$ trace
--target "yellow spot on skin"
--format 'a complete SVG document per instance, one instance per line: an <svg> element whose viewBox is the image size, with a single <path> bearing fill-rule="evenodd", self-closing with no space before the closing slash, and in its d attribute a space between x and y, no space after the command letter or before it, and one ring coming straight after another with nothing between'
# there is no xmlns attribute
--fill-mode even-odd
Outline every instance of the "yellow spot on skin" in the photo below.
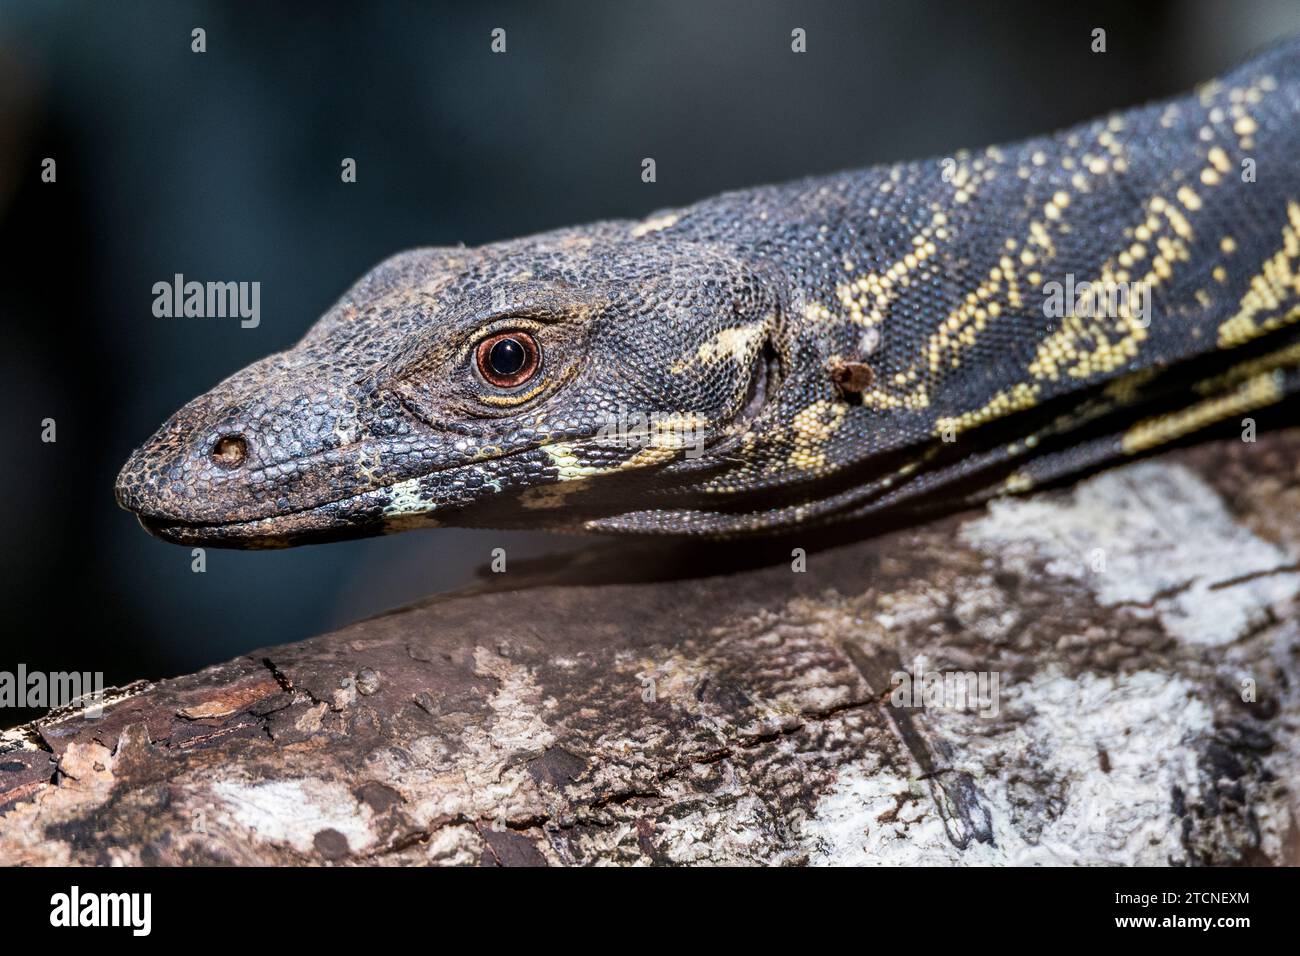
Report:
<svg viewBox="0 0 1300 956"><path fill-rule="evenodd" d="M679 373L690 364L699 363L710 363L729 358L740 364L745 364L755 355L765 331L765 326L762 322L747 325L725 328L716 333L714 337L700 345L693 360L689 362L677 362L671 368L672 373Z"/></svg>
<svg viewBox="0 0 1300 956"><path fill-rule="evenodd" d="M1165 208L1164 212L1170 226L1177 236L1185 240L1191 240L1194 235L1193 231L1187 219L1176 207L1170 205ZM1188 190L1188 195L1184 198L1180 192L1180 200L1184 201L1189 210L1200 209L1200 199Z"/></svg>
<svg viewBox="0 0 1300 956"><path fill-rule="evenodd" d="M837 285L836 295L849 320L858 325L868 328L883 321L888 308L902 291L911 284L914 274L921 270L933 271L934 267L929 261L939 252L935 240L944 241L951 235L945 227L947 219L943 213L935 211L930 224L911 237L909 244L913 249L881 270L863 274ZM812 321L831 319L831 312L819 304L805 306L805 315ZM968 174L960 167L955 177L955 182Z"/></svg>
<svg viewBox="0 0 1300 956"><path fill-rule="evenodd" d="M646 451L657 449L665 449L671 452L692 447L701 439L709 425L708 419L694 413L675 413L654 418L650 421L650 431ZM621 464L620 468L636 467L637 455ZM654 459L644 459L639 463L651 463Z"/></svg>
<svg viewBox="0 0 1300 956"><path fill-rule="evenodd" d="M787 466L802 471L813 471L824 467L826 463L826 447L843 423L848 407L841 403L822 400L815 402L797 413L791 424L793 447L786 462Z"/></svg>
<svg viewBox="0 0 1300 956"><path fill-rule="evenodd" d="M1220 242L1220 249L1226 254L1232 254L1236 249L1236 241L1231 237L1223 237Z"/></svg>
<svg viewBox="0 0 1300 956"><path fill-rule="evenodd" d="M962 352L972 347L989 322L1003 313L1004 305L1017 309L1023 304L1018 268L1015 261L1009 256L1003 255L996 266L991 268L986 279L966 295L960 304L950 312L946 319L928 339L925 355L931 372L937 372L945 364L955 367L960 365ZM1040 223L1031 224L1031 241L1050 246L1050 239ZM1020 255L1022 261L1033 258L1027 250ZM922 393L915 393L915 399L922 399ZM1014 248L1015 242L1008 240L1008 246ZM924 407L916 403L910 407Z"/></svg>
<svg viewBox="0 0 1300 956"><path fill-rule="evenodd" d="M1237 313L1218 327L1218 345L1225 348L1238 346L1268 332L1300 320L1300 308L1292 308L1286 313L1278 314L1284 303L1294 300L1300 292L1300 204L1293 202L1288 204L1288 224L1283 230L1283 245L1277 252L1262 264L1261 271L1251 279L1249 287L1240 301Z"/></svg>
<svg viewBox="0 0 1300 956"><path fill-rule="evenodd" d="M479 396L479 401L499 407L512 407L523 404L531 399L544 390L548 384L543 376L533 388L524 393L508 395L490 395L486 394Z"/></svg>
<svg viewBox="0 0 1300 956"><path fill-rule="evenodd" d="M1277 372L1267 372L1249 379L1232 393L1198 402L1178 411L1145 419L1137 423L1124 434L1122 441L1123 450L1129 454L1136 454L1168 443L1212 424L1279 401L1283 395Z"/></svg>
<svg viewBox="0 0 1300 956"><path fill-rule="evenodd" d="M702 447L709 425L709 420L694 413L650 416L645 428L638 426L635 434L620 435L616 430L608 439L617 447L625 439L628 445L636 449L630 457L609 467L601 468L580 465L570 446L550 445L543 448L559 467L561 481L587 478L592 476L636 469L661 464L676 458L681 451ZM552 448L563 449L552 454ZM604 441L599 435L596 441Z"/></svg>
<svg viewBox="0 0 1300 956"><path fill-rule="evenodd" d="M572 446L568 444L557 443L542 446L542 450L557 468L559 481L572 481L600 474L607 470L582 464L580 459L575 455Z"/></svg>
<svg viewBox="0 0 1300 956"><path fill-rule="evenodd" d="M649 234L667 229L679 222L680 215L675 213L665 215L648 219L634 227L631 231L631 237L639 238Z"/></svg>
<svg viewBox="0 0 1300 956"><path fill-rule="evenodd" d="M386 518L426 514L435 510L437 506L419 493L419 478L394 483L387 491L390 503L384 506L383 513Z"/></svg>
<svg viewBox="0 0 1300 956"><path fill-rule="evenodd" d="M834 316L827 307L819 303L813 302L805 306L805 317L811 322L823 322L830 321Z"/></svg>
<svg viewBox="0 0 1300 956"><path fill-rule="evenodd" d="M677 450L671 447L657 445L653 441L645 447L639 450L629 458L619 464L618 470L632 470L664 463L673 459L677 454Z"/></svg>
<svg viewBox="0 0 1300 956"><path fill-rule="evenodd" d="M1034 487L1034 481L1028 474L1022 471L1017 471L1006 478L1003 485L1003 490L1009 494L1016 494L1028 492Z"/></svg>
<svg viewBox="0 0 1300 956"><path fill-rule="evenodd" d="M1039 386L1027 383L1019 383L1009 390L1000 392L982 408L955 416L944 417L937 420L934 432L941 437L950 434L955 435L1021 410L1034 407L1038 401Z"/></svg>

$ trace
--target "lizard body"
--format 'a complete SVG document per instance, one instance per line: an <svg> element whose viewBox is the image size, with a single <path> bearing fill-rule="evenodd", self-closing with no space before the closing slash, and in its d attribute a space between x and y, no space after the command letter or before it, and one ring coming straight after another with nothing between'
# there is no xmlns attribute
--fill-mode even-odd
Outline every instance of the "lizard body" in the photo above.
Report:
<svg viewBox="0 0 1300 956"><path fill-rule="evenodd" d="M1115 114L1054 135L939 160L880 167L726 194L640 221L604 222L476 248L428 248L396 255L365 276L293 347L235 374L173 415L121 470L116 496L153 534L183 544L278 546L443 524L732 536L857 517L943 495L979 497L1019 490L1163 444L1217 421L1243 416L1300 389L1300 42L1290 41L1184 97Z"/></svg>

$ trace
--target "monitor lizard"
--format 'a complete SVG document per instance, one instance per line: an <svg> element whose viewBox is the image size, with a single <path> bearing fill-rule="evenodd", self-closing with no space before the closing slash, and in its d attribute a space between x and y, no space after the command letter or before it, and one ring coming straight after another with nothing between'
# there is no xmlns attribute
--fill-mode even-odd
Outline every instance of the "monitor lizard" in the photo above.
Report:
<svg viewBox="0 0 1300 956"><path fill-rule="evenodd" d="M861 518L941 499L968 501L1021 491L1155 448L1214 423L1241 419L1300 388L1300 41L1291 40L1183 97L1116 113L1056 134L1006 146L738 191L634 221L607 221L484 246L423 248L393 256L360 279L292 348L254 363L180 409L125 463L115 494L155 536L186 545L273 547L442 525L731 536Z"/></svg>

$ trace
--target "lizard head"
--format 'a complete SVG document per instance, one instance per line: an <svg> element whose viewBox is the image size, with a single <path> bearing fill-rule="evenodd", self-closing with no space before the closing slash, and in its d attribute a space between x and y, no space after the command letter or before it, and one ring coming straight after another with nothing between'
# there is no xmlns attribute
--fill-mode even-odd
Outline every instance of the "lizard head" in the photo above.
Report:
<svg viewBox="0 0 1300 956"><path fill-rule="evenodd" d="M254 363L180 409L127 461L117 481L117 500L157 536L176 543L236 547L273 547L442 525L590 530L620 529L621 516L648 508L655 495L684 501L728 468L728 452L760 423L780 365L780 311L774 295L721 248L659 240L618 222L473 249L423 249L395 256L368 273L290 349Z"/></svg>

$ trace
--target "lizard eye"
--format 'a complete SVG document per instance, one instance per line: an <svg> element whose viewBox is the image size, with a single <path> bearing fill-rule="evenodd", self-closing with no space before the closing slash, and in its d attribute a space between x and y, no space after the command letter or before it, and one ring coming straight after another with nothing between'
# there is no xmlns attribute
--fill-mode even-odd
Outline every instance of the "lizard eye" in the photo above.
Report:
<svg viewBox="0 0 1300 956"><path fill-rule="evenodd" d="M535 375L540 365L541 349L532 335L522 331L509 331L490 336L478 344L476 351L476 362L479 373L486 382L500 388L511 388L524 383Z"/></svg>

